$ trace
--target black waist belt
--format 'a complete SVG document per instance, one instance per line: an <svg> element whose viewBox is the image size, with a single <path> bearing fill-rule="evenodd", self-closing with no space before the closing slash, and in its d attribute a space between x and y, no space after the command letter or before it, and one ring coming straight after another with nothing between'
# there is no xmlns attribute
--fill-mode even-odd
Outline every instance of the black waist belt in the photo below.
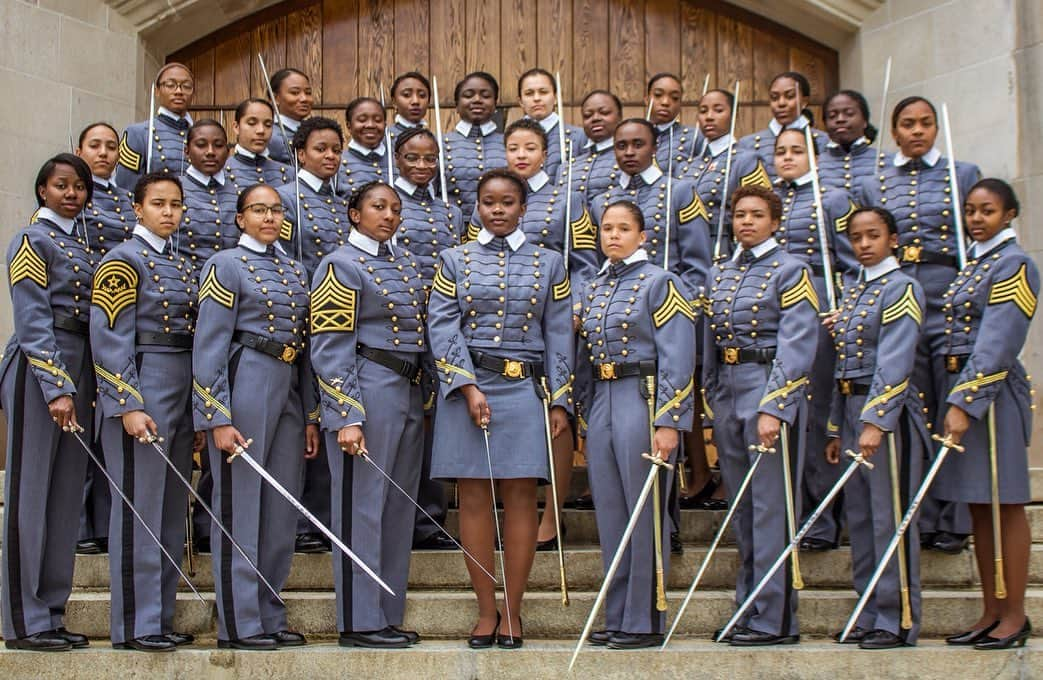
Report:
<svg viewBox="0 0 1043 680"><path fill-rule="evenodd" d="M856 395L868 395L871 385L866 383L859 383L852 379L838 379L836 382L838 391L843 395L847 396Z"/></svg>
<svg viewBox="0 0 1043 680"><path fill-rule="evenodd" d="M236 331L234 335L234 340L242 345L269 355L289 364L294 364L298 358L299 352L297 348L270 340L261 336L245 331Z"/></svg>
<svg viewBox="0 0 1043 680"><path fill-rule="evenodd" d="M56 314L53 320L53 328L60 329L86 336L89 335L89 323L71 316Z"/></svg>
<svg viewBox="0 0 1043 680"><path fill-rule="evenodd" d="M404 377L414 384L419 384L421 372L419 366L410 363L401 359L386 351L358 344L356 350L358 354L374 362L379 364Z"/></svg>
<svg viewBox="0 0 1043 680"><path fill-rule="evenodd" d="M760 349L748 348L729 348L718 348L718 358L721 363L732 365L746 363L771 363L774 359L776 352L775 348Z"/></svg>
<svg viewBox="0 0 1043 680"><path fill-rule="evenodd" d="M505 359L472 350L470 354L476 366L498 373L509 379L520 380L542 374L542 370L537 363L517 360Z"/></svg>
<svg viewBox="0 0 1043 680"><path fill-rule="evenodd" d="M928 264L945 266L958 269L958 261L956 257L948 255L926 251L923 246L917 245L905 245L898 248L898 258L901 263L906 264Z"/></svg>
<svg viewBox="0 0 1043 680"><path fill-rule="evenodd" d="M596 364L594 366L594 374L595 380L602 381L608 381L637 376L645 377L655 375L656 363L654 360L637 362L611 362Z"/></svg>
<svg viewBox="0 0 1043 680"><path fill-rule="evenodd" d="M136 335L136 343L139 345L153 345L189 349L193 348L193 336L189 334L173 333L141 332Z"/></svg>
<svg viewBox="0 0 1043 680"><path fill-rule="evenodd" d="M946 371L949 373L960 373L966 365L969 355L946 355L944 358Z"/></svg>

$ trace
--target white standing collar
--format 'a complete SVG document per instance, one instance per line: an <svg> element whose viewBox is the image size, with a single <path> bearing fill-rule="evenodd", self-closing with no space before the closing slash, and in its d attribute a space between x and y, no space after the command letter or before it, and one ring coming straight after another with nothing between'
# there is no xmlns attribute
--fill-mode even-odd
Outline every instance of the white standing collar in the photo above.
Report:
<svg viewBox="0 0 1043 680"><path fill-rule="evenodd" d="M246 248L252 251L263 254L268 249L266 245L247 233L242 232L238 241L238 245ZM278 240L272 244L277 252L286 255L286 251Z"/></svg>
<svg viewBox="0 0 1043 680"><path fill-rule="evenodd" d="M157 253L162 253L164 248L167 244L168 240L162 238L155 234L142 224L137 223L133 229L132 234L140 237Z"/></svg>
<svg viewBox="0 0 1043 680"><path fill-rule="evenodd" d="M386 243L388 250L391 255L395 254L392 241L380 242L361 232L357 227L353 227L350 232L348 238L348 242L374 257L378 255L380 243Z"/></svg>
<svg viewBox="0 0 1043 680"><path fill-rule="evenodd" d="M933 148L920 158L928 167L934 167L940 159L942 155L940 151L935 147L931 147ZM896 151L892 161L895 167L901 167L906 165L914 159L905 155L900 150Z"/></svg>
<svg viewBox="0 0 1043 680"><path fill-rule="evenodd" d="M769 238L750 249L755 258L759 258L779 245L774 237L769 237ZM733 262L738 261L742 254L747 249L740 247L731 258Z"/></svg>
<svg viewBox="0 0 1043 680"><path fill-rule="evenodd" d="M512 251L516 251L525 243L526 239L524 232L519 228L504 237ZM479 232L476 240L482 245L486 245L497 237L484 227L482 227Z"/></svg>
<svg viewBox="0 0 1043 680"><path fill-rule="evenodd" d="M897 259L893 256L888 256L878 263L869 267L862 267L863 278L866 282L873 281L880 278L892 271L899 269L900 265Z"/></svg>
<svg viewBox="0 0 1043 680"><path fill-rule="evenodd" d="M210 180L214 179L219 185L223 187L225 183L225 177L223 169L219 171L212 176L207 175L194 166L190 165L185 173L204 186L208 185Z"/></svg>
<svg viewBox="0 0 1043 680"><path fill-rule="evenodd" d="M647 250L640 245L632 254L621 261L625 266L636 262L649 260L649 256ZM598 273L600 274L605 272L612 264L611 260L606 259Z"/></svg>
<svg viewBox="0 0 1043 680"><path fill-rule="evenodd" d="M68 235L74 234L75 222L74 218L65 218L59 215L54 211L45 207L40 207L35 214L37 219L46 219L55 224Z"/></svg>

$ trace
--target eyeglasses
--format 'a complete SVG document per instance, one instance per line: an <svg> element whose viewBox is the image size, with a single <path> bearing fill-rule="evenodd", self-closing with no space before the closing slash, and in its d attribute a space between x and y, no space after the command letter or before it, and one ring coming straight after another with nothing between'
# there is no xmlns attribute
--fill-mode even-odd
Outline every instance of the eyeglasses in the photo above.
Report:
<svg viewBox="0 0 1043 680"><path fill-rule="evenodd" d="M274 216L272 217L281 218L285 212L283 205L274 205L270 206L262 203L255 203L245 207L243 211L245 213L249 213L257 217L265 217L269 212Z"/></svg>
<svg viewBox="0 0 1043 680"><path fill-rule="evenodd" d="M159 87L166 90L173 91L179 89L185 93L190 93L194 91L194 83L191 81L183 81L167 80L159 83Z"/></svg>
<svg viewBox="0 0 1043 680"><path fill-rule="evenodd" d="M408 153L403 156L405 161L411 164L419 164L422 162L428 165L437 165L438 161L438 155L422 155L414 153Z"/></svg>

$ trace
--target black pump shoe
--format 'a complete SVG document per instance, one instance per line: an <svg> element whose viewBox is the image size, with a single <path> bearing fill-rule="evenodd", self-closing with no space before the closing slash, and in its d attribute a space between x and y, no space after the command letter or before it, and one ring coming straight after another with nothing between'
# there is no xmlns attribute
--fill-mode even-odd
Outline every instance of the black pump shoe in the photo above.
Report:
<svg viewBox="0 0 1043 680"><path fill-rule="evenodd" d="M983 628L975 630L970 630L945 638L946 643L950 645L965 646L973 645L986 636L1000 624L998 620Z"/></svg>
<svg viewBox="0 0 1043 680"><path fill-rule="evenodd" d="M502 649L520 649L523 645L523 624L521 619L519 617L519 631L515 635L507 634L497 634L497 646Z"/></svg>
<svg viewBox="0 0 1043 680"><path fill-rule="evenodd" d="M1009 636L1002 638L997 638L990 635L987 635L973 645L975 650L1001 650L1021 647L1025 646L1028 638L1031 634L1032 628L1029 619L1026 617L1025 623L1019 631Z"/></svg>
<svg viewBox="0 0 1043 680"><path fill-rule="evenodd" d="M496 623L491 633L484 635L477 635L472 632L468 640L468 646L472 649L484 649L491 648L496 640L497 632L501 621L501 617L498 612Z"/></svg>

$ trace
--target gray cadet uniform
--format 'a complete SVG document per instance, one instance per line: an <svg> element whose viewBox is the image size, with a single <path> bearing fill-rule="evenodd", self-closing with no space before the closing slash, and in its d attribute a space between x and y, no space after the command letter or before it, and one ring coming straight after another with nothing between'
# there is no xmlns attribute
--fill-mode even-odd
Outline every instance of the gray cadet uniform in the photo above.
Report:
<svg viewBox="0 0 1043 680"><path fill-rule="evenodd" d="M245 189L255 184L267 184L275 188L294 182L294 168L292 164L278 161L266 155L253 153L237 144L227 162L224 171L226 177L235 186L237 195Z"/></svg>
<svg viewBox="0 0 1043 680"><path fill-rule="evenodd" d="M806 459L804 486L806 512L812 512L840 476L844 467L829 464L821 454L826 444L826 426L830 410L835 358L828 330L819 324L818 351L814 358L808 391L811 396L807 448L812 454ZM782 200L783 213L776 237L783 249L809 266L818 299L824 305L828 305L820 236L811 174L809 173L791 182L777 181L776 192ZM830 260L834 275L857 269L858 265L846 232L849 218L856 208L847 192L839 189L822 189L821 198L830 252ZM839 505L823 513L807 536L831 543L838 542L840 526Z"/></svg>
<svg viewBox="0 0 1043 680"><path fill-rule="evenodd" d="M15 234L7 250L7 263L15 330L0 359L0 395L7 420L7 435L3 545L0 561L2 572L2 598L3 636L7 641L61 628L72 584L79 515L88 457L72 434L63 433L51 419L47 404L63 395L73 397L78 422L88 431L82 437L89 442L93 415L94 380L88 336L90 282L94 267L83 241L75 232L75 223L41 207L34 223Z"/></svg>
<svg viewBox="0 0 1043 680"><path fill-rule="evenodd" d="M676 119L668 124L656 124L657 134L656 163L664 173L671 169L674 177L681 177L691 160L698 154L705 152L705 140L700 129L695 126L686 126ZM673 143L671 148L671 138Z"/></svg>
<svg viewBox="0 0 1043 680"><path fill-rule="evenodd" d="M159 111L153 122L153 139L148 141L149 120L132 124L125 131L120 143L118 154L118 162L114 178L116 184L131 192L139 178L149 172L163 172L179 178L188 167L187 154L187 133L193 122L191 115L180 117L164 107L159 107ZM151 166L148 166L148 145L152 146Z"/></svg>
<svg viewBox="0 0 1043 680"><path fill-rule="evenodd" d="M703 155L687 160L681 176L693 182L707 213L711 243L716 243L718 229L721 224L721 209L723 201L730 200L739 186L757 185L771 188L771 181L763 164L753 152L739 149L738 145L732 142L732 136L727 134L701 146ZM724 216L724 233L721 237L720 256L728 256L732 250L731 214L725 205ZM732 156L730 170L727 166L726 152L730 147ZM726 170L728 174L727 198L724 185Z"/></svg>
<svg viewBox="0 0 1043 680"><path fill-rule="evenodd" d="M1036 264L1017 242L1013 230L1007 227L986 243L975 242L968 251L969 265L960 272L945 295L946 326L942 352L948 375L946 399L939 409L947 410L950 405L958 406L970 416L971 425L961 441L967 452L948 456L931 491L934 496L943 500L982 504L991 503L989 417L995 418L999 503L1022 504L1030 502L1027 449L1032 430L1032 397L1030 383L1024 367L1017 358L1023 347L1038 301L1040 278Z"/></svg>
<svg viewBox="0 0 1043 680"><path fill-rule="evenodd" d="M374 149L370 149L351 139L342 153L341 168L339 175L332 178L336 183L336 190L338 194L349 199L353 192L367 183L374 181L382 181L390 184L394 178L388 178L388 153L383 142ZM396 172L392 158L392 173Z"/></svg>
<svg viewBox="0 0 1043 680"><path fill-rule="evenodd" d="M337 601L337 625L341 632L369 632L403 624L415 507L367 462L340 450L337 440L339 430L350 425L361 425L370 457L412 497L417 494L423 451L423 409L419 379L420 354L426 351L424 316L425 289L416 259L400 247L380 243L353 229L346 244L324 259L313 276L312 355L321 398L322 420L332 479L332 530L387 582L396 595L392 597L343 555L334 556L333 567Z"/></svg>
<svg viewBox="0 0 1043 680"><path fill-rule="evenodd" d="M173 254L170 243L137 224L133 239L112 249L97 268L92 293L91 336L98 387L97 406L106 467L170 555L180 555L185 541L188 492L157 450L126 433L120 417L132 411L144 411L154 420L168 457L186 478L191 471L193 429L191 413L191 369L196 279L187 257ZM112 504L109 527L111 593L110 633L113 643L171 633L179 575L126 505L119 501Z"/></svg>
<svg viewBox="0 0 1043 680"><path fill-rule="evenodd" d="M506 166L505 147L503 133L497 130L496 122L488 121L480 126L460 121L444 138L443 144L444 148L449 201L458 207L462 216L470 216L474 210L477 200L477 189L478 179L487 170Z"/></svg>
<svg viewBox="0 0 1043 680"><path fill-rule="evenodd" d="M271 138L268 145L268 154L271 159L279 163L292 166L292 138L302 122L277 112L277 120L274 121ZM292 176L287 181L292 182ZM285 128L285 137L282 133Z"/></svg>
<svg viewBox="0 0 1043 680"><path fill-rule="evenodd" d="M111 180L107 180L94 176L92 200L86 204L81 218L86 221L88 245L96 259L100 259L112 248L130 238L135 221L131 194L120 187Z"/></svg>
<svg viewBox="0 0 1043 680"><path fill-rule="evenodd" d="M558 179L558 174L562 167L563 153L561 147L557 125L559 124L559 116L555 111L538 122L547 135L547 154L543 169L551 178ZM571 140L572 155L578 155L585 146L587 140L581 127L565 124L565 143L567 147ZM565 156L569 156L567 148L563 152Z"/></svg>
<svg viewBox="0 0 1043 680"><path fill-rule="evenodd" d="M741 138L739 142L739 150L753 151L760 159L773 182L778 178L774 165L774 149L777 136L782 132L783 126L772 118L767 128ZM829 140L828 135L822 130L812 127L812 133L815 144L821 154L826 144ZM803 131L810 123L806 117L802 115L793 122L786 126L786 129L798 129Z"/></svg>
<svg viewBox="0 0 1043 680"><path fill-rule="evenodd" d="M235 221L238 190L221 170L211 178L191 165L182 179L185 212L175 241L179 252L187 255L195 270L201 270L207 260L219 250L235 247L238 237L238 231Z"/></svg>
<svg viewBox="0 0 1043 680"><path fill-rule="evenodd" d="M605 195L618 181L621 174L615 157L613 140L611 137L597 144L588 140L584 148L577 151L572 163L572 190L581 194L585 197L588 205L594 205L596 199Z"/></svg>
<svg viewBox="0 0 1043 680"><path fill-rule="evenodd" d="M597 277L583 288L580 372L592 372L593 381L578 381L592 392L582 398L588 418L587 448L591 490L594 497L603 563L606 571L619 545L649 470L649 463L639 455L650 450L647 377L654 379L655 426L688 431L693 425L695 352L694 314L679 277L649 263L646 250L640 249L618 264L605 263ZM608 592L605 610L605 629L633 633L663 633L664 613L656 611L652 498L648 499L625 556ZM669 563L669 541L662 540L664 569ZM672 474L659 482L670 488ZM660 497L665 515L667 495Z"/></svg>
<svg viewBox="0 0 1043 680"><path fill-rule="evenodd" d="M893 437L898 468L900 515L904 513L920 484L923 455L928 441L921 401L911 380L923 316L924 295L919 283L900 270L896 259L891 257L846 279L847 287L839 304L841 314L832 331L837 360L828 436L839 438L841 450L859 451L858 441L865 424L873 424L886 432L880 447L872 458L873 471L861 466L845 486L844 509L851 545L854 588L861 596L896 530L890 448ZM916 642L920 628L921 606L918 530L914 522L905 533L904 545L913 628L901 629L901 594L899 560L893 558L856 623L865 630L884 630L902 638L908 645ZM851 460L843 455L837 468L845 469ZM808 456L822 455L812 449Z"/></svg>
<svg viewBox="0 0 1043 680"><path fill-rule="evenodd" d="M305 345L308 309L308 290L305 271L276 246L267 246L243 233L237 247L220 252L209 260L200 276L199 313L192 363L192 403L196 429L209 431L224 425L232 425L245 437L253 440L248 453L291 493L298 495L303 474L305 422L318 422L318 406ZM280 591L288 577L293 553L297 512L244 461L227 462L228 453L217 449L212 436L207 437L213 485L213 510L272 586ZM220 640L234 640L287 630L286 611L215 525L210 534Z"/></svg>
<svg viewBox="0 0 1043 680"><path fill-rule="evenodd" d="M856 200L863 205L875 205L888 209L894 215L899 231L898 259L905 271L922 284L926 299L925 316L913 382L922 393L929 426L939 432L944 412L945 395L949 392L949 376L944 365L945 329L944 295L958 272L957 249L952 211L961 210L966 193L981 175L976 165L956 162L957 182L961 196L954 199L950 194L948 162L936 148L919 159L912 159L897 152L886 162L879 174L863 179ZM961 505L924 502L918 522L923 532L947 531L965 535L971 532L969 512Z"/></svg>
<svg viewBox="0 0 1043 680"><path fill-rule="evenodd" d="M407 130L418 127L427 127L425 120L421 120L419 123L413 124L400 115L396 114L394 121L390 126L388 132L390 136L391 147L394 148L397 137Z"/></svg>
<svg viewBox="0 0 1043 680"><path fill-rule="evenodd" d="M866 178L871 178L883 169L887 157L879 154L866 137L861 137L852 144L851 149L845 149L834 141L828 141L818 158L818 166L820 182L823 187L832 187L855 193Z"/></svg>
<svg viewBox="0 0 1043 680"><path fill-rule="evenodd" d="M800 486L807 415L807 389L818 340L818 300L809 268L799 259L784 252L772 237L748 251L740 247L733 258L715 266L711 273L703 370L703 384L725 484L734 495L756 455L747 446L758 443L757 422L761 413L778 417L788 426L790 466L796 520L800 517ZM775 442L776 454L766 454L734 514L734 527L741 558L736 587L736 603L742 603L789 542L783 480L782 441ZM785 636L798 634L796 593L793 589L790 562L763 589L741 625L762 633Z"/></svg>
<svg viewBox="0 0 1043 680"><path fill-rule="evenodd" d="M429 336L440 380L440 394L436 410L432 477L482 479L490 477L483 434L470 418L465 398L458 391L463 385L474 384L484 393L490 408L489 441L494 478L549 478L543 407L533 383L545 374L551 391L551 406L563 406L571 415L574 348L570 283L559 253L528 243L520 227L503 239L481 229L475 241L442 252L429 303Z"/></svg>

